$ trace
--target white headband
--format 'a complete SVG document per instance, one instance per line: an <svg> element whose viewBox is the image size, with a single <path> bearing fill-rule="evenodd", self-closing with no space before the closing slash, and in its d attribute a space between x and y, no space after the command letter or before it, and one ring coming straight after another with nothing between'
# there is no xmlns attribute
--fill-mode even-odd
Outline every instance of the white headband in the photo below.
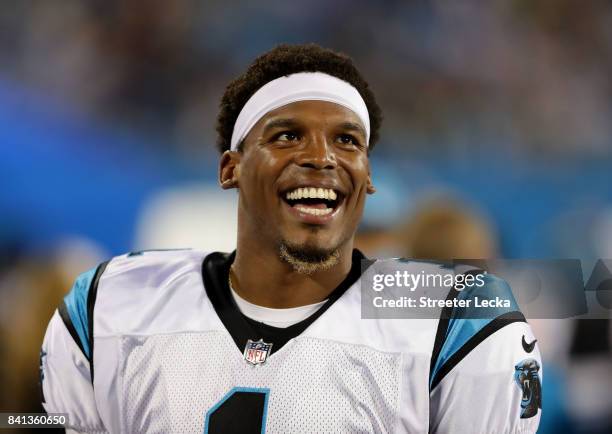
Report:
<svg viewBox="0 0 612 434"><path fill-rule="evenodd" d="M297 101L314 100L326 101L338 104L352 110L360 119L365 129L367 142L369 145L370 129L369 115L365 102L357 90L350 84L336 77L320 72L301 72L278 78L269 82L256 91L246 103L239 114L234 126L231 141L231 150L235 151L239 145L256 123L268 112Z"/></svg>

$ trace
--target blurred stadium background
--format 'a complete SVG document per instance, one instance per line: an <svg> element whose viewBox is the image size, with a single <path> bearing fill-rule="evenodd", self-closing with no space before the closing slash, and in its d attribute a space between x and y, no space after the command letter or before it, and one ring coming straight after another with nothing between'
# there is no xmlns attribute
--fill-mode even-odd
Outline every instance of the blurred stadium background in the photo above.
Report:
<svg viewBox="0 0 612 434"><path fill-rule="evenodd" d="M145 1L3 0L0 12L0 331L0 411L37 411L38 350L48 318L77 274L109 256L140 248L185 247L231 250L235 241L235 195L218 189L214 125L218 102L226 84L256 56L279 43L316 42L351 55L374 89L385 114L381 140L371 157L377 194L369 199L358 243L370 255L436 256L443 255L521 258L580 258L587 264L612 254L612 3L603 0L391 1L312 0L308 2L159 0ZM544 355L544 410L540 432L612 432L612 379L609 323L593 322L578 327L569 321L534 321Z"/></svg>

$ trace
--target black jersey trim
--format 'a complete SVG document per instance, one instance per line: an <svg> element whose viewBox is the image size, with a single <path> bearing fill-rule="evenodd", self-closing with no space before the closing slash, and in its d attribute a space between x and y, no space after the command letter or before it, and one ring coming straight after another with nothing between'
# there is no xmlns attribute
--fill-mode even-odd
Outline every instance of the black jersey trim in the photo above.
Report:
<svg viewBox="0 0 612 434"><path fill-rule="evenodd" d="M105 261L99 265L92 280L88 293L87 302L88 330L88 334L90 353L90 373L92 385L94 381L94 309L97 296L99 281L107 266L110 261Z"/></svg>
<svg viewBox="0 0 612 434"><path fill-rule="evenodd" d="M248 339L257 340L262 339L266 342L273 343L271 354L279 350L291 339L298 336L303 332L345 293L360 277L362 273L362 260L366 259L362 253L355 249L352 255L352 264L349 273L340 285L330 294L326 303L309 317L287 328L278 328L254 320L243 315L240 311L231 295L228 281L229 271L235 257L235 251L230 254L215 252L205 256L202 266L202 273L205 290L217 314L242 354Z"/></svg>
<svg viewBox="0 0 612 434"><path fill-rule="evenodd" d="M86 352L75 328L69 315L67 307L64 300L58 305L58 313L64 324L69 333L87 360L89 361L89 357Z"/></svg>
<svg viewBox="0 0 612 434"><path fill-rule="evenodd" d="M462 316L471 317L463 311L456 311L452 304L448 304L441 310L430 361L430 371L429 378L431 386L433 380L432 376L437 375L436 369L438 366L438 362L446 343L446 339L453 320L462 318ZM456 287L452 287L446 297L446 301L450 301L454 299L459 298L463 295L470 294L469 290L466 292L459 291ZM497 291L504 290L509 290L508 285L499 287L495 286L501 279L493 279L493 275L489 275L492 281L493 286L488 288L497 288ZM472 275L477 276L483 273L484 268L479 268L467 271L463 275ZM482 265L476 260L462 260L461 263L466 263L473 266ZM518 311L518 305L504 312ZM498 312L498 317L502 315L502 312ZM473 293L469 298L475 295ZM490 318L495 320L495 317Z"/></svg>
<svg viewBox="0 0 612 434"><path fill-rule="evenodd" d="M442 365L431 382L430 391L433 391L435 388L448 373L476 347L488 337L497 331L506 326L516 322L527 322L523 314L518 311L511 311L498 316L486 325L475 334ZM436 336L436 344L438 337ZM432 357L432 363L434 363Z"/></svg>
<svg viewBox="0 0 612 434"><path fill-rule="evenodd" d="M433 373L438 359L445 342L449 324L452 316L453 308L447 305L445 305L441 312L436 333L430 364L430 373ZM453 286L447 296L446 300L451 300L457 297L459 293Z"/></svg>

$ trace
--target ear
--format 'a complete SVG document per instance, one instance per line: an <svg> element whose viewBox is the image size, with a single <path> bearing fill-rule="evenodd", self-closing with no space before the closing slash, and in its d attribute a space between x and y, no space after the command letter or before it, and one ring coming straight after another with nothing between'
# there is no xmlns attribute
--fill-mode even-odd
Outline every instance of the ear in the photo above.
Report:
<svg viewBox="0 0 612 434"><path fill-rule="evenodd" d="M232 151L225 151L222 155L219 164L219 182L222 189L238 188L239 169L241 154L240 152Z"/></svg>
<svg viewBox="0 0 612 434"><path fill-rule="evenodd" d="M366 189L367 194L374 194L376 191L376 189L372 181L371 174L370 172L368 173Z"/></svg>

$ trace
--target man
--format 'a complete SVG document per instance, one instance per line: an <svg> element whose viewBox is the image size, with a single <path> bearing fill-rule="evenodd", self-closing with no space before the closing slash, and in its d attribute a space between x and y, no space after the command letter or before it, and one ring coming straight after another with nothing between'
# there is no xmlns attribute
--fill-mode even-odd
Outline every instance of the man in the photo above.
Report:
<svg viewBox="0 0 612 434"><path fill-rule="evenodd" d="M221 156L219 178L222 188L239 190L237 250L231 254L173 251L137 252L117 257L80 276L52 319L43 346L41 362L45 410L68 413L70 429L85 432L328 433L353 432L535 432L539 419L539 354L532 334L522 315L510 315L515 307L489 320L460 319L451 312L431 320L361 320L360 289L363 257L352 245L367 194L374 193L368 159L378 137L381 115L372 93L348 57L314 45L280 46L258 58L243 75L229 85L223 97L218 122ZM496 293L509 290L501 281L487 275L488 288Z"/></svg>

